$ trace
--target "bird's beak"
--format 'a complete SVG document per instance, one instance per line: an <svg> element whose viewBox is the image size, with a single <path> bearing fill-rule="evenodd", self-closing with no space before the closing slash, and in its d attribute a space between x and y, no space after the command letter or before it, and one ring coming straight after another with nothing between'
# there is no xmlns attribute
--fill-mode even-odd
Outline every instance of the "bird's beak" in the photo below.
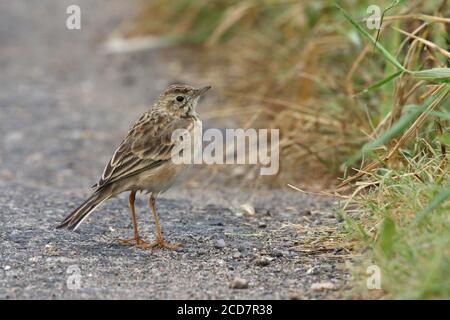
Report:
<svg viewBox="0 0 450 320"><path fill-rule="evenodd" d="M206 86L204 87L196 90L198 91L195 93L195 97L198 97L203 95L212 87L210 86Z"/></svg>

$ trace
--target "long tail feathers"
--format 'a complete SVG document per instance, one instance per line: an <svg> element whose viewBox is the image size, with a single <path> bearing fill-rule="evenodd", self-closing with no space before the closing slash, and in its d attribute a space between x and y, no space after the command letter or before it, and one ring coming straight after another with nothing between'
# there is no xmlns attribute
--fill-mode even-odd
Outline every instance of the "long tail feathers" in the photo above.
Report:
<svg viewBox="0 0 450 320"><path fill-rule="evenodd" d="M61 222L56 228L60 229L65 228L72 230L76 230L81 223L104 201L108 199L111 195L106 195L103 193L95 193L91 196L82 204Z"/></svg>

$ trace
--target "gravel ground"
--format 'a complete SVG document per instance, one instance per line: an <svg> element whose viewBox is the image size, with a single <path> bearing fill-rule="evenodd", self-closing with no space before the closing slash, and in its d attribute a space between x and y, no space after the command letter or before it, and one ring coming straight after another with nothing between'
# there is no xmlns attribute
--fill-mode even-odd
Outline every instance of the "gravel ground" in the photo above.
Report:
<svg viewBox="0 0 450 320"><path fill-rule="evenodd" d="M302 250L309 234L299 233L295 226L335 226L338 221L331 212L332 199L315 198L284 190L251 192L229 188L191 188L179 186L169 191L158 202L159 216L167 239L184 243L185 247L175 252L163 250L143 250L121 244L116 239L130 237L133 230L125 196L108 201L75 232L55 230L54 226L87 196L87 187L95 182L102 169L129 126L146 108L160 90L174 80L165 67L172 62L160 51L147 51L116 55L105 54L101 45L109 33L125 18L133 14L140 1L98 0L68 1L54 0L32 1L0 1L0 205L0 299L149 298L167 299L226 298L340 298L348 276L341 267L345 258L340 251ZM80 4L82 11L82 30L70 31L65 28L66 8L68 4ZM142 196L138 204L141 233L148 241L155 236L145 200ZM254 214L243 213L239 208L243 203L251 203L255 210Z"/></svg>

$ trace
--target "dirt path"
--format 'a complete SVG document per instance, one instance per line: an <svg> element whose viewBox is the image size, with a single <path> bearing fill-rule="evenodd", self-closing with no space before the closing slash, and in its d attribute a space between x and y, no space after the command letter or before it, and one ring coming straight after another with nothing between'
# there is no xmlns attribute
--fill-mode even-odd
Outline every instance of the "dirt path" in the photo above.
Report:
<svg viewBox="0 0 450 320"><path fill-rule="evenodd" d="M170 191L159 202L160 217L166 236L173 241L183 242L186 246L177 252L156 250L144 251L119 244L115 238L131 236L131 223L125 197L111 200L103 206L75 233L55 231L54 226L87 195L87 187L93 183L131 123L142 113L160 90L173 81L158 50L119 55L106 55L102 49L102 42L121 20L134 13L139 1L100 0L66 1L55 0L35 1L17 0L0 2L0 217L0 298L291 298L340 297L347 276L339 266L345 261L340 252L312 250L308 253L304 246L314 234L300 233L292 224L313 227L322 225L335 226L337 221L330 209L332 199L318 199L284 191L250 193L242 191L219 189L191 189L181 186ZM82 11L82 30L70 31L65 28L66 8L68 4L80 4ZM143 199L139 204L142 233L147 239L153 238L153 227ZM316 291L311 289L312 283L332 282L337 290ZM238 276L248 281L247 289L231 289L229 284ZM250 201L257 211L254 215L241 214L239 206ZM79 272L80 289L67 284L74 271Z"/></svg>

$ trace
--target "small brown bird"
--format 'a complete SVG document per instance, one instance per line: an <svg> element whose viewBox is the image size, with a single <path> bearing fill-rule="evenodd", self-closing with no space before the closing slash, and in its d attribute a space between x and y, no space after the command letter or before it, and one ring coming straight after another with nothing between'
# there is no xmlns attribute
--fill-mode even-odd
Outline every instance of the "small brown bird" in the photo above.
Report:
<svg viewBox="0 0 450 320"><path fill-rule="evenodd" d="M210 86L199 89L186 85L178 84L170 86L162 93L149 111L145 112L137 122L133 125L105 168L100 179L93 187L93 193L89 198L61 222L57 227L74 230L104 201L123 192L130 191L129 200L134 230L134 238L120 241L127 243L133 243L142 248L147 248L158 246L164 248L175 249L182 245L177 243L171 244L164 240L158 220L155 206L157 196L168 189L175 181L178 176L186 169L187 165L183 164L177 164L172 161L172 151L181 140L172 139L172 132L177 129L184 129L191 133L195 130L201 128L201 122L197 116L195 109L200 97L209 90ZM135 208L135 197L137 191L146 191L150 194L149 203L156 227L156 241L148 244L139 237Z"/></svg>

